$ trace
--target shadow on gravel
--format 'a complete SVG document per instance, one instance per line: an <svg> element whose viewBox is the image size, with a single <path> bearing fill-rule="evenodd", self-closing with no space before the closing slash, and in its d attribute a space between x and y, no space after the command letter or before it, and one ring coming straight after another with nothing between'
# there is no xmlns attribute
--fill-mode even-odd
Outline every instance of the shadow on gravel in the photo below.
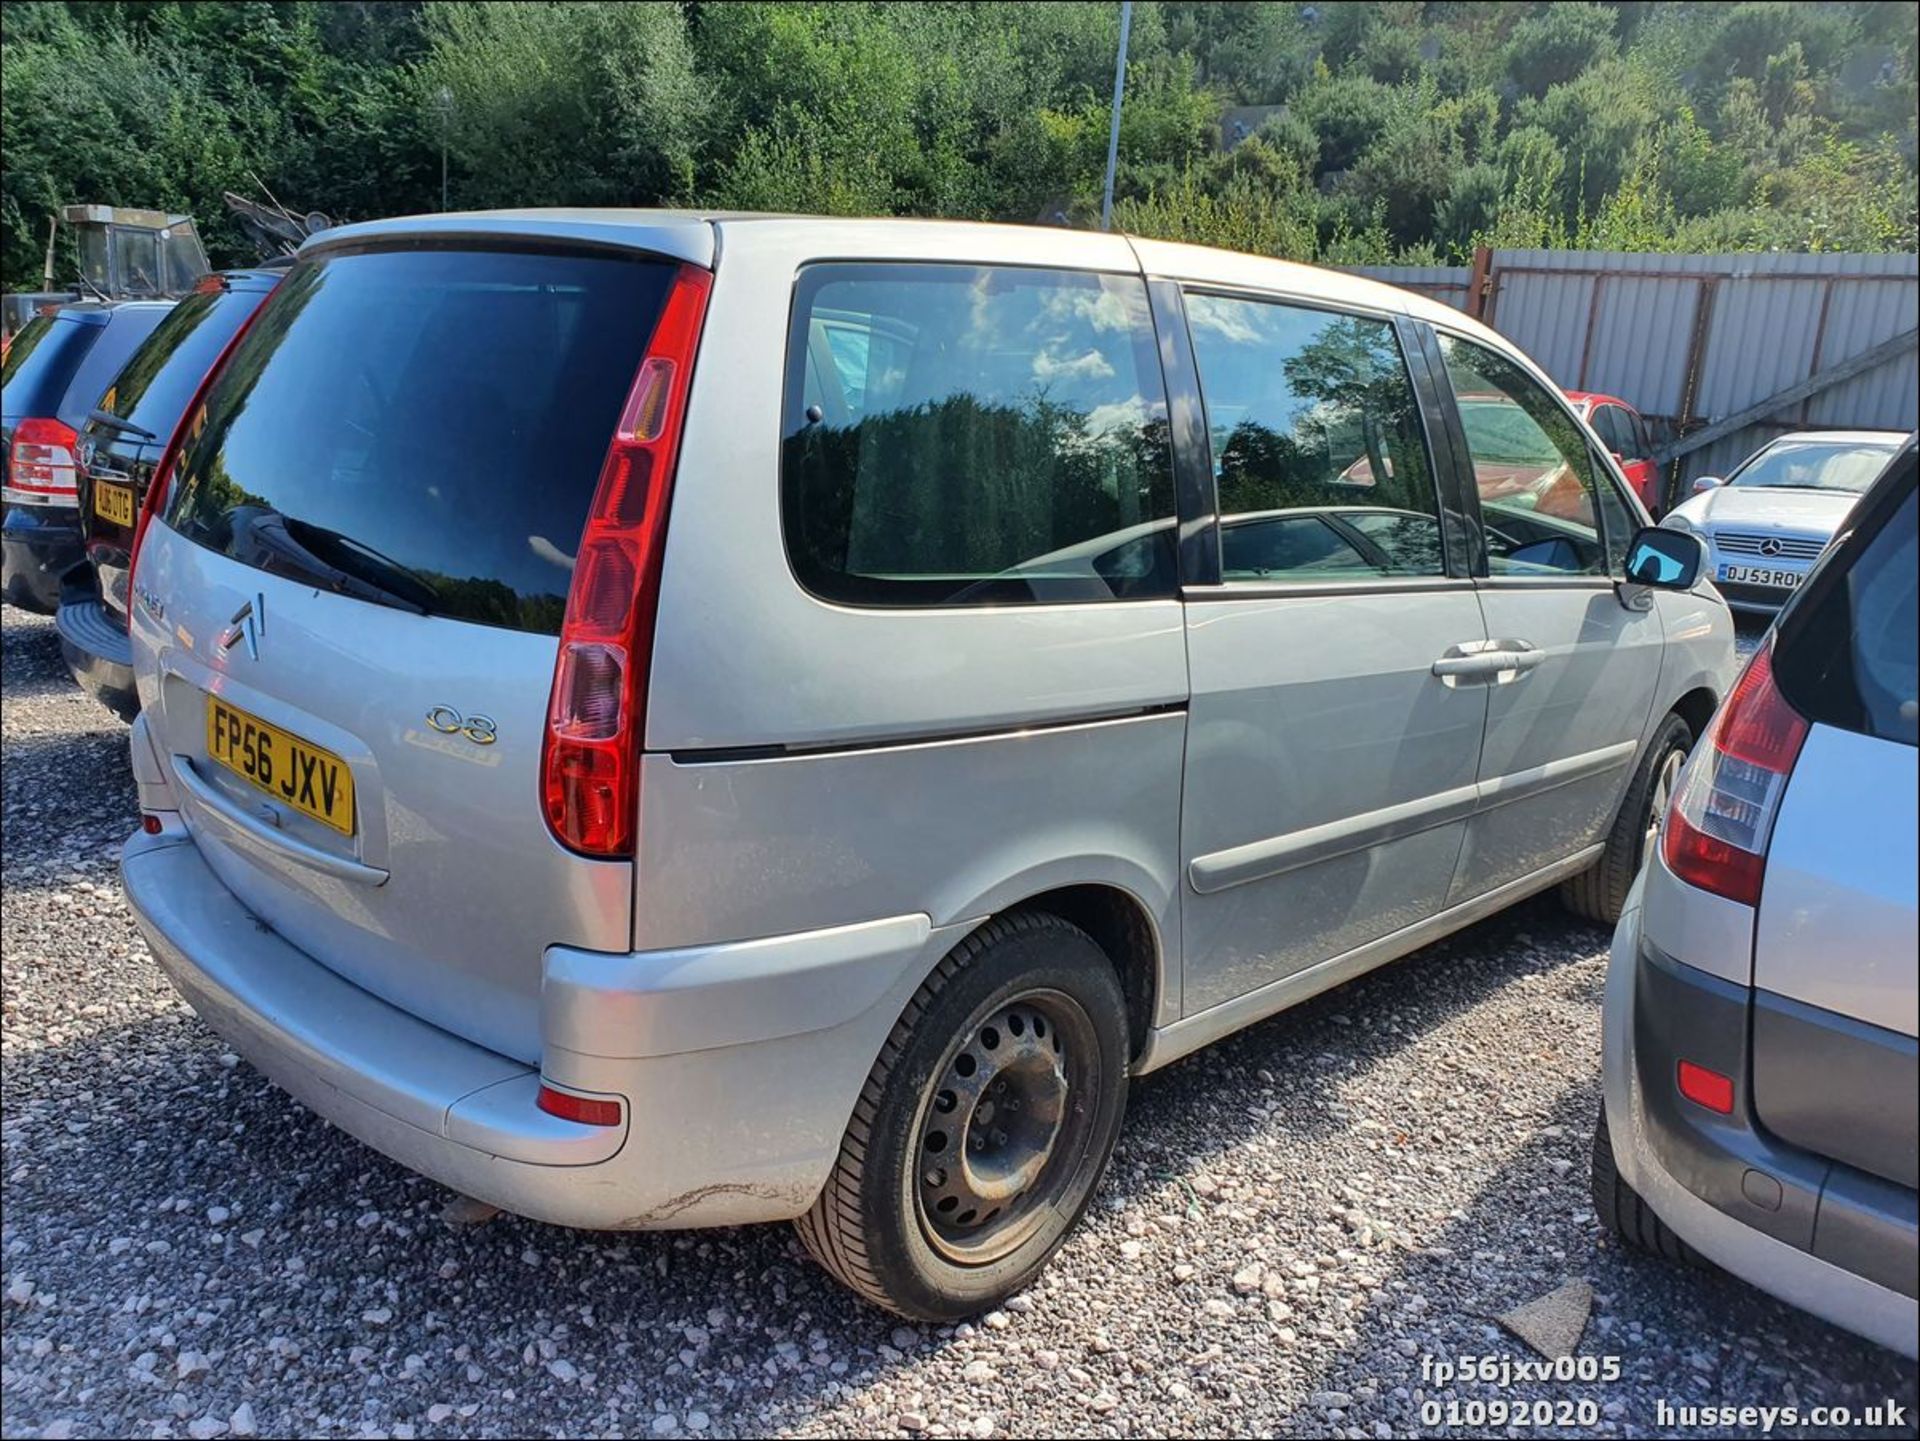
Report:
<svg viewBox="0 0 1920 1441"><path fill-rule="evenodd" d="M116 725L104 730L10 735L5 740L5 764L0 772L0 870L7 892L23 895L63 887L63 876L82 862L113 858L121 841L138 823L136 794L131 774L126 727Z"/></svg>
<svg viewBox="0 0 1920 1441"><path fill-rule="evenodd" d="M4 638L0 638L0 693L9 699L73 691L75 686L62 658L57 634L50 617L42 618L7 605L5 612Z"/></svg>
<svg viewBox="0 0 1920 1441"><path fill-rule="evenodd" d="M1914 1367L1897 1356L1776 1301L1721 1272L1680 1266L1626 1249L1599 1228L1589 1198L1589 1158L1599 1098L1597 1076L1584 1075L1434 1243L1412 1253L1397 1246L1372 1253L1393 1262L1380 1271L1383 1302L1359 1322L1363 1341L1320 1373L1316 1391L1372 1400L1368 1415L1384 1417L1395 1434L1494 1434L1558 1436L1592 1427L1560 1418L1512 1427L1471 1411L1422 1416L1421 1399L1460 1405L1587 1402L1625 1435L1658 1435L1658 1400L1677 1406L1806 1405L1849 1405L1857 1411L1890 1400L1916 1405ZM1538 1354L1496 1324L1495 1317L1577 1278L1590 1282L1596 1301L1577 1356L1619 1359L1618 1381L1514 1381L1506 1386L1457 1382L1447 1389L1422 1375L1422 1358L1457 1361L1462 1355L1540 1362ZM1337 1422L1322 1409L1297 1415L1285 1434L1320 1435ZM1823 1431L1830 1436L1912 1435L1910 1428ZM1751 1435L1751 1429L1671 1428L1702 1436ZM1382 1333L1400 1332L1415 1349L1382 1344Z"/></svg>

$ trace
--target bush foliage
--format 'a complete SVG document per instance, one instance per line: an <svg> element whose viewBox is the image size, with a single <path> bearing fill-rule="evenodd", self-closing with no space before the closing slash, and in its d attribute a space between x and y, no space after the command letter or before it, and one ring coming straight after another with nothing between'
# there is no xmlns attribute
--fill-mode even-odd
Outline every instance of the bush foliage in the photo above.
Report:
<svg viewBox="0 0 1920 1441"><path fill-rule="evenodd" d="M353 219L439 208L443 146L454 208L536 204L699 205L830 213L891 213L1089 224L1098 218L1119 6L1003 3L442 3L438 0L203 0L190 4L8 0L0 8L4 69L0 201L5 283L34 284L53 209L78 200L184 209L196 215L216 262L249 258L218 197L262 182L290 204ZM1674 248L1915 249L1916 7L1866 3L1507 4L1486 0L1395 0L1377 4L1136 4L1116 188L1116 223L1146 233L1288 256L1356 263L1461 259L1477 244ZM1257 107L1250 137L1224 147L1221 123L1232 107Z"/></svg>

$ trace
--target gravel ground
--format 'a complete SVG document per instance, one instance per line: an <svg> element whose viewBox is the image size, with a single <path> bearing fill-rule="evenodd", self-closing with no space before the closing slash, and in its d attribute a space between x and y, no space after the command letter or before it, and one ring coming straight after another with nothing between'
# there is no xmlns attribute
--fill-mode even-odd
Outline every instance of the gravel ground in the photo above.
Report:
<svg viewBox="0 0 1920 1441"><path fill-rule="evenodd" d="M473 1207L315 1120L239 1061L174 997L140 942L115 878L116 845L135 819L123 728L66 682L50 624L7 610L4 658L4 1397L6 1435L845 1435L1415 1434L1423 1399L1594 1401L1603 1435L1655 1430L1655 1403L1847 1405L1917 1401L1913 1366L1726 1280L1619 1253L1601 1239L1586 1195L1605 935L1536 900L1139 1083L1113 1171L1087 1221L1033 1291L974 1326L911 1328L860 1307L813 1269L787 1228L625 1238L566 1232ZM1582 1354L1621 1358L1616 1383L1432 1386L1421 1359L1529 1355L1490 1318L1573 1277L1591 1283L1595 1303Z"/></svg>

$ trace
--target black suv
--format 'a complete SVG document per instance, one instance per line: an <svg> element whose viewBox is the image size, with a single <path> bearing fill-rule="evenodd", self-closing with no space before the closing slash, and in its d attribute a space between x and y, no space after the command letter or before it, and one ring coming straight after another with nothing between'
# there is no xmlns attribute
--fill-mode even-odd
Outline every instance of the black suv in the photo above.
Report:
<svg viewBox="0 0 1920 1441"><path fill-rule="evenodd" d="M127 626L127 574L136 525L150 481L168 441L210 367L277 284L285 266L220 272L205 276L137 350L80 432L79 520L85 563L67 570L61 586L57 622L63 654L80 685L127 720L138 711Z"/></svg>
<svg viewBox="0 0 1920 1441"><path fill-rule="evenodd" d="M47 614L56 610L62 576L82 558L77 503L78 431L131 355L173 309L172 301L142 301L117 304L77 303L31 320L10 342L0 376L0 454L5 460L0 495L6 509L0 525L0 583L7 601Z"/></svg>

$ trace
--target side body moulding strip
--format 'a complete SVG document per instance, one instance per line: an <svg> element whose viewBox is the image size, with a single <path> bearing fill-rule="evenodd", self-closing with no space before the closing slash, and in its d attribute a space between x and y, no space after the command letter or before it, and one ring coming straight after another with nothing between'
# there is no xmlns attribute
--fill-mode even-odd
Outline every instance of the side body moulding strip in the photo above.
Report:
<svg viewBox="0 0 1920 1441"><path fill-rule="evenodd" d="M1197 857L1189 864L1189 883L1199 894L1209 894L1425 831L1624 766L1632 760L1638 743L1630 741L1355 816Z"/></svg>

